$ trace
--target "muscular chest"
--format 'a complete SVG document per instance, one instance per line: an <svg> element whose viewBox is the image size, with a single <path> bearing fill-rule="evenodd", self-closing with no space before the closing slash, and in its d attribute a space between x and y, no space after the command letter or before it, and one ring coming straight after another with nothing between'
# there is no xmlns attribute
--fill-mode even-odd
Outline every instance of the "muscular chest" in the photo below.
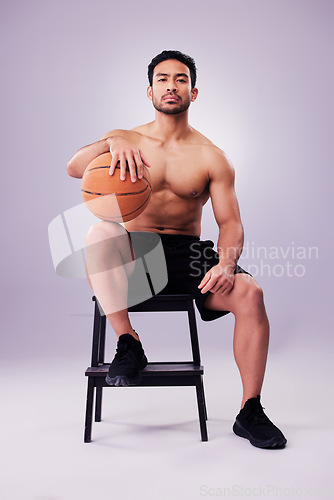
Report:
<svg viewBox="0 0 334 500"><path fill-rule="evenodd" d="M150 173L153 193L165 193L173 194L182 198L188 198L192 199L201 197L207 193L208 177L203 160L200 156L193 151L189 150L185 151L169 151L162 148L156 148L150 152L149 159L151 166Z"/></svg>

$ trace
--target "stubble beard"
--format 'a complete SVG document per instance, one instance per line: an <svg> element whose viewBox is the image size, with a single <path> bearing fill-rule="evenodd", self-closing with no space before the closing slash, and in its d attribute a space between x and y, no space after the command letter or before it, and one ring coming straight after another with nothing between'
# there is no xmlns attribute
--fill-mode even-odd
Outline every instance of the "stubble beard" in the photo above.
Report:
<svg viewBox="0 0 334 500"><path fill-rule="evenodd" d="M186 101L180 101L177 103L170 105L172 104L165 104L161 101L157 102L153 95L152 97L152 101L154 108L158 111L163 113L167 115L173 115L182 113L188 109L190 105L191 101L190 99Z"/></svg>

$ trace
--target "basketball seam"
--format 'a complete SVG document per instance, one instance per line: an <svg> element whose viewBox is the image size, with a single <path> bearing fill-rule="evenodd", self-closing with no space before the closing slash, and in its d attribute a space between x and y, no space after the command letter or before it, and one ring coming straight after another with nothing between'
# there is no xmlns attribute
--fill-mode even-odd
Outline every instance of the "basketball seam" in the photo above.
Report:
<svg viewBox="0 0 334 500"><path fill-rule="evenodd" d="M110 169L110 166L96 166L98 167L93 167L88 170L85 171L83 177L94 170L101 169ZM148 179L144 177L143 176L141 180L144 180L151 188L151 185ZM120 169L120 167L116 166L115 169Z"/></svg>
<svg viewBox="0 0 334 500"><path fill-rule="evenodd" d="M136 195L144 193L148 188L148 184L143 190L134 192L120 193L103 193L93 192L82 189L80 190L84 193L95 195L104 196L111 196L109 195L117 196L121 196Z"/></svg>
<svg viewBox="0 0 334 500"><path fill-rule="evenodd" d="M150 196L150 194L143 203L138 207L134 210L125 214L123 214L120 216L116 216L108 217L109 220L110 219L111 219L115 221L117 219L123 220L123 218L133 214L142 208L148 200ZM96 211L94 212L93 213L98 217L99 217L98 213ZM106 216L104 216L104 220L108 220ZM102 217L102 216L103 215L99 216Z"/></svg>

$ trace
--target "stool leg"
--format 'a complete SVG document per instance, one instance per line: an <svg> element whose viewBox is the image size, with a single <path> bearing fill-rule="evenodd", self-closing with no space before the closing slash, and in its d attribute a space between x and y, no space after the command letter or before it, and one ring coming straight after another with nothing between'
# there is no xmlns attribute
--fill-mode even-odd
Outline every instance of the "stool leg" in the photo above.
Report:
<svg viewBox="0 0 334 500"><path fill-rule="evenodd" d="M203 397L204 408L205 416L205 420L208 420L207 411L205 396L203 380L203 379L202 375L200 380L201 382L201 389Z"/></svg>
<svg viewBox="0 0 334 500"><path fill-rule="evenodd" d="M202 441L208 441L207 429L206 422L206 413L205 400L203 386L202 382L200 377L196 377L196 390L198 406L199 417L200 425L201 437Z"/></svg>
<svg viewBox="0 0 334 500"><path fill-rule="evenodd" d="M96 394L95 413L95 420L96 422L100 422L101 421L102 409L102 403L103 387L97 387L96 390Z"/></svg>
<svg viewBox="0 0 334 500"><path fill-rule="evenodd" d="M87 443L91 442L92 420L93 409L94 389L94 381L93 377L88 377L87 397L86 402L86 410L85 425L84 438L84 442Z"/></svg>

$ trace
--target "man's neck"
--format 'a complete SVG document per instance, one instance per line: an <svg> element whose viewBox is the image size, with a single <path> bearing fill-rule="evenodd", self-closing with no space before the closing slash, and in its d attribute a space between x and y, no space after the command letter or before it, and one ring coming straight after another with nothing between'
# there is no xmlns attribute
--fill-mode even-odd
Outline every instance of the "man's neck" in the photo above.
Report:
<svg viewBox="0 0 334 500"><path fill-rule="evenodd" d="M151 124L156 136L164 142L171 142L183 140L187 138L190 132L191 128L188 122L188 111L179 114L173 115L169 115L156 111L155 121Z"/></svg>

